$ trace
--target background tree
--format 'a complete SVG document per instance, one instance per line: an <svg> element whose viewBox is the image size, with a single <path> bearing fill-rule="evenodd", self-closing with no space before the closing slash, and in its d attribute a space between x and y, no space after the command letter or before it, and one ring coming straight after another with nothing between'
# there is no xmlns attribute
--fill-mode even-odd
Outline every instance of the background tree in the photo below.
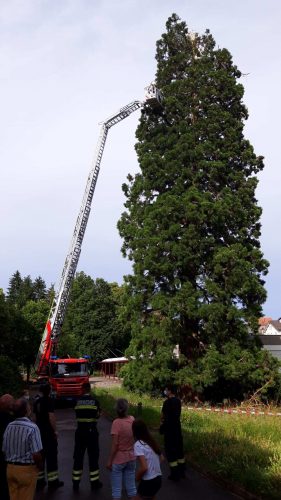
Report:
<svg viewBox="0 0 281 500"><path fill-rule="evenodd" d="M50 305L46 300L35 301L32 300L26 303L24 307L22 308L21 312L23 316L34 328L36 332L37 338L37 343L39 338L39 345L41 340L41 339L49 313Z"/></svg>
<svg viewBox="0 0 281 500"><path fill-rule="evenodd" d="M28 380L37 353L48 314L50 306L44 280L40 277L36 278L34 283L29 275L22 278L20 272L16 271L13 275L10 280L7 297L2 293L0 297L0 315L2 319L0 329L0 354L9 358L20 367L21 371L25 373Z"/></svg>
<svg viewBox="0 0 281 500"><path fill-rule="evenodd" d="M123 253L133 261L133 274L127 277L128 288L127 309L131 324L133 336L129 352L137 358L125 368L125 383L130 387L151 391L170 379L196 387L200 386L203 392L218 384L226 389L218 394L212 393L214 398L228 397L228 373L216 371L212 381L209 376L209 361L211 355L223 356L226 342L228 355L234 368L241 362L237 355L237 349L249 351L261 361L255 337L249 338L249 330L256 332L266 294L263 277L267 272L268 263L264 260L259 243L261 210L254 195L258 180L256 174L263 169L263 157L255 155L253 148L243 134L244 123L248 116L247 110L242 101L244 89L238 81L242 74L234 64L229 50L216 48L214 39L208 30L202 35L190 33L187 26L174 13L166 22L166 31L157 43L156 59L157 63L156 85L164 94L164 105L161 111L148 106L144 109L136 135L138 140L136 147L141 173L134 176L128 175L128 183L122 186L126 197L126 210L118 224L123 241ZM260 375L244 388L242 379L237 394L256 389L262 382ZM176 343L180 349L179 361L172 355ZM265 359L261 371L265 379L269 364ZM275 374L275 367L273 362L271 368Z"/></svg>
<svg viewBox="0 0 281 500"><path fill-rule="evenodd" d="M7 348L7 343L9 338L10 332L10 317L7 303L6 302L4 293L1 290L0 297L0 355L4 356L5 354L6 356Z"/></svg>
<svg viewBox="0 0 281 500"><path fill-rule="evenodd" d="M16 271L12 276L9 282L8 290L7 295L8 301L14 304L18 304L20 300L21 293L22 287L22 283L23 281L21 275L19 271Z"/></svg>
<svg viewBox="0 0 281 500"><path fill-rule="evenodd" d="M2 395L6 393L10 393L16 397L19 397L22 391L23 387L23 380L19 371L19 368L16 362L6 356L0 355L0 394Z"/></svg>
<svg viewBox="0 0 281 500"><path fill-rule="evenodd" d="M41 276L39 276L34 280L33 287L33 296L35 301L41 300L46 298L48 293L46 288L46 284L44 280L43 280Z"/></svg>
<svg viewBox="0 0 281 500"><path fill-rule="evenodd" d="M124 356L126 350L129 345L131 338L131 331L130 324L127 319L126 308L125 304L126 298L126 288L124 284L120 285L115 282L109 284L111 289L112 297L114 304L115 317L116 327L113 342L115 353L120 356Z"/></svg>
<svg viewBox="0 0 281 500"><path fill-rule="evenodd" d="M122 330L122 325L118 318L117 306L119 294L117 290L118 284L111 285L104 280L99 278L94 280L82 272L76 275L72 286L68 308L59 345L59 354L62 355L68 354L74 356L87 354L91 356L94 361L99 361L103 358L120 354L120 351L127 347L126 338L127 333Z"/></svg>
<svg viewBox="0 0 281 500"><path fill-rule="evenodd" d="M17 373L25 371L29 379L30 368L34 363L36 354L40 343L40 337L33 323L33 318L25 314L28 310L26 305L26 311L20 310L17 307L6 300L4 294L0 294L0 355L3 359L9 358L17 367Z"/></svg>
<svg viewBox="0 0 281 500"><path fill-rule="evenodd" d="M24 351L23 362L25 366L27 374L27 379L29 379L30 371L34 364L39 347L46 322L49 313L50 305L47 300L42 299L37 301L31 300L27 302L21 310L21 314L24 321L23 323L26 327L23 333L23 345L25 346Z"/></svg>
<svg viewBox="0 0 281 500"><path fill-rule="evenodd" d="M23 306L30 300L34 300L35 298L34 288L34 284L32 280L30 275L29 275L25 277L24 277L22 285L22 302L21 306Z"/></svg>
<svg viewBox="0 0 281 500"><path fill-rule="evenodd" d="M47 298L48 300L48 294L45 281L39 276L33 281L30 275L22 278L22 277L19 271L16 271L12 276L9 282L7 297L8 301L13 304L20 309L30 300L41 300Z"/></svg>

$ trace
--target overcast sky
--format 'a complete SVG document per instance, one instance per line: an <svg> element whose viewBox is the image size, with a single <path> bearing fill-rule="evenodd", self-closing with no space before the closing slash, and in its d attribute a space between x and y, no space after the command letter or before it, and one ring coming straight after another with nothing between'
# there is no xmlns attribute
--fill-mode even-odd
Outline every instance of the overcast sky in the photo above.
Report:
<svg viewBox="0 0 281 500"><path fill-rule="evenodd" d="M271 265L266 284L268 297L263 313L277 319L281 313L279 292L281 279L280 262L281 235L278 224L281 218L279 154L280 146L280 51L281 43L280 18L281 8L278 0L120 0L0 0L0 156L1 160L0 195L1 231L0 260L0 286L5 290L12 274L17 270L34 278L41 275L49 286L59 280L81 202L99 131L98 123L134 99L143 99L143 88L155 78L155 43L164 31L167 18L175 11L195 31L201 32L209 28L219 46L229 49L238 67L245 75L242 80L245 90L244 101L248 107L250 116L245 128L245 135L252 142L256 153L265 155L265 169L261 175L257 195L263 209L262 224L262 248ZM78 268L91 276L121 283L124 275L130 271L130 265L120 254L121 241L116 228L124 203L121 186L129 172L134 174L138 168L134 145L139 112L135 113L110 131Z"/></svg>

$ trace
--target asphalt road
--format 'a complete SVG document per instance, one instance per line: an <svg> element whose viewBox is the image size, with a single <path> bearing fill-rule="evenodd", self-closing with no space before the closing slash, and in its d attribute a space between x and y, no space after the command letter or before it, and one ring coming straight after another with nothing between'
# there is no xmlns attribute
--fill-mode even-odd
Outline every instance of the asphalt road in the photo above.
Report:
<svg viewBox="0 0 281 500"><path fill-rule="evenodd" d="M80 485L80 489L78 493L72 491L72 475L74 436L75 428L75 416L73 410L69 408L56 410L56 416L59 435L59 471L60 479L64 481L65 485L52 493L48 493L46 488L43 492L36 493L36 500L42 500L46 498L51 498L54 500L72 500L80 498L84 500L89 500L95 498L99 500L111 500L110 473L105 466L108 458L110 445L110 434L111 422L105 417L100 418L98 425L100 440L100 478L104 485L102 489L96 492L92 492L89 483L87 457L85 457L84 471ZM186 479L182 480L178 483L173 483L167 479L168 473L168 467L165 461L162 467L163 475L163 480L162 487L157 496L157 500L231 500L238 499L238 497L226 491L212 481L202 476L197 472L189 468L187 470ZM124 493L123 498L127 498Z"/></svg>

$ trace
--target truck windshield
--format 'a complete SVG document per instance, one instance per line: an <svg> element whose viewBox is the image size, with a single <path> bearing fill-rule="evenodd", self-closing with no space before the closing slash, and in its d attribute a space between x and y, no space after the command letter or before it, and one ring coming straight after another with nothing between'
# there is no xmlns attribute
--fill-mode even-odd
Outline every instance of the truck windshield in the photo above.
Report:
<svg viewBox="0 0 281 500"><path fill-rule="evenodd" d="M86 363L51 363L51 376L54 377L63 377L76 376L74 377L81 376L85 376L88 374L87 365Z"/></svg>

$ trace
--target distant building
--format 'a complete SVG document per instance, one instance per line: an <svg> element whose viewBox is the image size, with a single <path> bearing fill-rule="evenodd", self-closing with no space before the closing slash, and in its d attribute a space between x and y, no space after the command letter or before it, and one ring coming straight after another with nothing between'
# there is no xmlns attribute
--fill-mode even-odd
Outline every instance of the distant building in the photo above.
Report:
<svg viewBox="0 0 281 500"><path fill-rule="evenodd" d="M128 362L128 358L124 357L118 357L120 358L115 357L117 358L109 358L105 359L100 362L101 370L103 376L111 378L118 378L120 369L125 364Z"/></svg>
<svg viewBox="0 0 281 500"><path fill-rule="evenodd" d="M272 355L281 360L281 317L277 320L273 320L270 318L263 317L265 318L260 318L259 323L259 338L261 341L264 349L267 349Z"/></svg>
<svg viewBox="0 0 281 500"><path fill-rule="evenodd" d="M268 325L272 320L272 318L270 317L261 317L258 322L259 326L259 334L264 334L266 329Z"/></svg>

